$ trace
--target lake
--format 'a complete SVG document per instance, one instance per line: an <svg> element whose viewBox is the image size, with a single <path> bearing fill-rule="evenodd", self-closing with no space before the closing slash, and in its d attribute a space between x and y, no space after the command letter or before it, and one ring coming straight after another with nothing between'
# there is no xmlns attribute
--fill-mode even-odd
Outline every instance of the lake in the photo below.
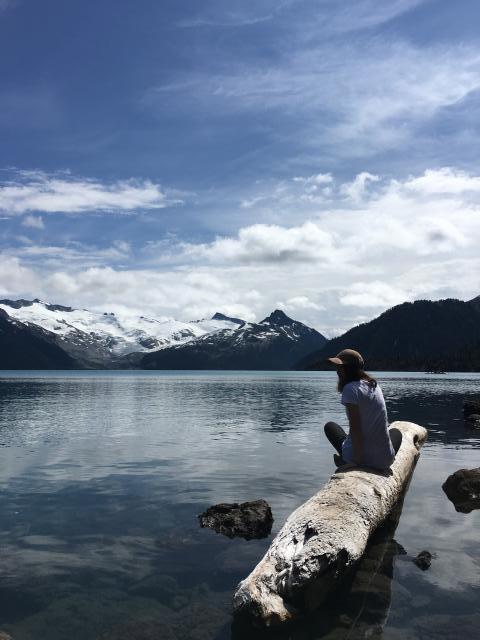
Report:
<svg viewBox="0 0 480 640"><path fill-rule="evenodd" d="M323 436L323 424L330 419L346 425L333 372L83 372L1 372L0 381L0 628L17 640L171 640L175 639L220 640L246 637L231 624L231 600L236 584L251 571L290 512L319 489L334 471L333 451ZM378 534L356 576L337 596L333 604L290 630L286 637L296 640L323 638L441 639L478 636L480 632L480 511L458 514L440 488L448 475L460 468L480 466L480 434L464 430L462 400L480 396L480 374L431 375L400 373L378 373L391 419L411 420L428 428L429 432L396 528ZM264 497L271 506L275 520L271 537L261 540L230 539L198 526L198 514L213 503L251 500ZM435 555L430 569L422 572L411 560L424 548Z"/></svg>

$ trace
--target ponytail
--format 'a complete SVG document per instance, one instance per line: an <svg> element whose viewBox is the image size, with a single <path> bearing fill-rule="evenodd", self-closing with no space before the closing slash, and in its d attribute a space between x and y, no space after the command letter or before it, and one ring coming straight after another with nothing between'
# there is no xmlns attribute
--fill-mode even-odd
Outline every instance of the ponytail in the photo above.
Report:
<svg viewBox="0 0 480 640"><path fill-rule="evenodd" d="M377 381L371 376L367 373L361 368L354 364L344 363L346 364L342 365L344 373L344 377L340 381L339 379L338 389L341 393L345 385L353 381L365 380L369 385L371 389L375 389L377 385Z"/></svg>
<svg viewBox="0 0 480 640"><path fill-rule="evenodd" d="M364 371L361 371L361 379L365 380L369 385L372 389L375 389L377 385L377 382L375 378L374 378Z"/></svg>

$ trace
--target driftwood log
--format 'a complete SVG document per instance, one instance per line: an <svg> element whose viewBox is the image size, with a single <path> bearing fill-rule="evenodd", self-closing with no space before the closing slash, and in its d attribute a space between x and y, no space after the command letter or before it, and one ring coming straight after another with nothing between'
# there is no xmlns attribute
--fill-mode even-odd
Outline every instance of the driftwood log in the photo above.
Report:
<svg viewBox="0 0 480 640"><path fill-rule="evenodd" d="M234 613L240 616L248 616L252 621L268 625L285 622L297 616L299 611L315 609L344 574L348 573L362 557L370 536L385 520L405 491L419 455L419 451L427 436L426 429L413 423L397 421L391 425L402 432L402 444L390 469L384 473L369 468L349 465L340 467L321 490L292 513L273 541L267 553L247 578L238 585L233 601Z"/></svg>

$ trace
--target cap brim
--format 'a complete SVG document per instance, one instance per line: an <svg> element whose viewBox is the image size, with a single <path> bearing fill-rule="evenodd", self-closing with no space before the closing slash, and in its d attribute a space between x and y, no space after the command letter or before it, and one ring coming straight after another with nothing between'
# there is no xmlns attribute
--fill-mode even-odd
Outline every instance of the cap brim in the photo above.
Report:
<svg viewBox="0 0 480 640"><path fill-rule="evenodd" d="M336 357L333 357L326 359L333 364L338 365L342 365L344 364L340 358Z"/></svg>

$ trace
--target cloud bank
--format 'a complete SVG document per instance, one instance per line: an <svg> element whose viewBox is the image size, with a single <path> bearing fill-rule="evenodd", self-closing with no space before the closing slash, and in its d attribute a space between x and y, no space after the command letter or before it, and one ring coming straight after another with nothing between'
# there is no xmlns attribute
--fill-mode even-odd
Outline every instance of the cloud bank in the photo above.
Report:
<svg viewBox="0 0 480 640"><path fill-rule="evenodd" d="M238 208L243 211L242 202L257 199L259 217L274 212L297 222L292 224L257 223L241 227L237 233L212 239L208 242L183 242L171 236L136 247L121 241L98 249L71 242L63 246L41 246L30 242L7 252L1 279L4 294L39 296L49 300L108 310L120 307L151 315L190 318L207 316L218 310L249 319L260 319L277 306L327 333L337 333L374 316L389 307L407 300L449 297L472 298L480 293L478 241L480 234L480 176L448 167L429 170L401 181L362 173L349 182L337 181L333 175L296 176L275 185L254 185L254 193L238 195Z"/></svg>

